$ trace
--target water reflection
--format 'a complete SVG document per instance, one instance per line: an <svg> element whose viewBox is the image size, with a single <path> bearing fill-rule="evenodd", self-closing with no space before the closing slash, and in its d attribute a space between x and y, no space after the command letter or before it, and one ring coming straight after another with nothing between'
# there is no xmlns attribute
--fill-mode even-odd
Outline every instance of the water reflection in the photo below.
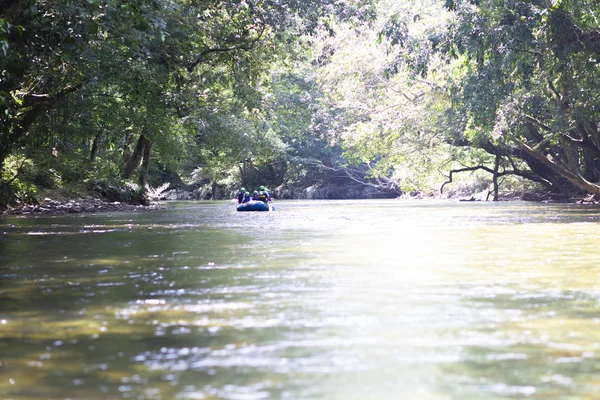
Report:
<svg viewBox="0 0 600 400"><path fill-rule="evenodd" d="M594 379L600 363L599 299L596 249L600 232L597 208L578 206L547 206L536 204L466 204L383 201L354 202L282 202L275 213L237 213L226 203L175 203L168 209L149 212L1 219L0 225L0 397L18 399L75 398L215 399L309 398L340 399L414 398L423 399L479 399L508 398L579 399L599 397L600 385Z"/></svg>

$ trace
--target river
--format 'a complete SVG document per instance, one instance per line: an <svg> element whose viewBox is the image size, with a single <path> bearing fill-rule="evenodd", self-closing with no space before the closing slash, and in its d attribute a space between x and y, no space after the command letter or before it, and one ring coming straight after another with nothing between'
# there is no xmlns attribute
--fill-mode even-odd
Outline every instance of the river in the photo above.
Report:
<svg viewBox="0 0 600 400"><path fill-rule="evenodd" d="M413 399L424 400L515 399L520 398L569 400L600 398L600 209L591 206L526 203L466 203L423 201L378 200L374 201L277 201L275 212L239 213L227 202L175 202L158 211L0 218L0 398L17 400L34 399Z"/></svg>

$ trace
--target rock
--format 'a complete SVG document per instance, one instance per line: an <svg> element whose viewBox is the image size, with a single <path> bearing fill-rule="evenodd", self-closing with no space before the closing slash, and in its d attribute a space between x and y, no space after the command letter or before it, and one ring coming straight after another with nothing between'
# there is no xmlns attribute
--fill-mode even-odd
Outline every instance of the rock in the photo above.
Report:
<svg viewBox="0 0 600 400"><path fill-rule="evenodd" d="M315 198L316 190L317 190L315 186L311 186L306 188L302 191L302 198L307 199L313 199Z"/></svg>

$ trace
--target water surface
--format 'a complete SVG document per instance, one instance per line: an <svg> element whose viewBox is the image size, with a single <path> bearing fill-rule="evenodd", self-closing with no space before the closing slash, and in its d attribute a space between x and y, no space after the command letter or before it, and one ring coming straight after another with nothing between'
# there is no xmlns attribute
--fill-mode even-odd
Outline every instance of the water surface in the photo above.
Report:
<svg viewBox="0 0 600 400"><path fill-rule="evenodd" d="M278 202L276 212L238 213L226 202L177 202L155 211L0 219L0 397L14 399L392 399L591 399L600 397L600 297L599 273L600 214L597 207L524 203L458 203L379 201L346 201Z"/></svg>

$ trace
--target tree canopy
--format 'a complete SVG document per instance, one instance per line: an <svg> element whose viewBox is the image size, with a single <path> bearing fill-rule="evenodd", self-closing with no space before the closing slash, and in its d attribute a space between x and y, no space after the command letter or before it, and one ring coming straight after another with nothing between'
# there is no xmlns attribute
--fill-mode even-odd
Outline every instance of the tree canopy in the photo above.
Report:
<svg viewBox="0 0 600 400"><path fill-rule="evenodd" d="M395 192L438 190L463 171L488 172L496 197L502 177L514 176L536 183L555 193L600 195L599 68L600 45L599 10L594 0L491 1L290 0L198 1L181 0L95 1L49 1L0 0L0 183L4 202L30 182L36 185L104 179L131 179L142 184L195 182L232 188L242 183L263 181L274 186L323 184L343 179Z"/></svg>

